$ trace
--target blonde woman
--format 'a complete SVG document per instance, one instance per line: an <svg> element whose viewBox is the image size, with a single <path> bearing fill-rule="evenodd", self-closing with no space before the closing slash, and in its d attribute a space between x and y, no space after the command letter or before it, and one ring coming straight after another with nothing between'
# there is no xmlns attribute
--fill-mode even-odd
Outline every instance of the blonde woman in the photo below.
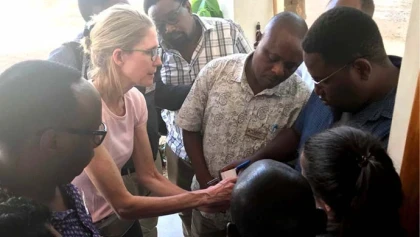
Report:
<svg viewBox="0 0 420 237"><path fill-rule="evenodd" d="M81 175L77 177L73 182L83 193L86 204L95 224L100 229L102 236L141 236L140 227L135 219L169 214L205 205L217 204L223 204L229 199L235 180L226 180L205 190L193 192L187 192L173 184L160 174L155 167L146 129L147 111L144 96L133 86L150 86L153 82L153 76L157 67L162 63L159 55L157 33L153 23L146 15L135 10L127 5L118 5L105 10L94 18L94 26L90 33L90 37L85 39L85 51L91 55L91 70L89 74L93 84L101 95L103 108L101 117L108 128L108 134L102 145L96 149L94 158ZM125 187L119 171L131 156L134 162L138 181L148 189L160 196L167 197L150 197L132 196ZM126 222L120 219L132 220Z"/></svg>

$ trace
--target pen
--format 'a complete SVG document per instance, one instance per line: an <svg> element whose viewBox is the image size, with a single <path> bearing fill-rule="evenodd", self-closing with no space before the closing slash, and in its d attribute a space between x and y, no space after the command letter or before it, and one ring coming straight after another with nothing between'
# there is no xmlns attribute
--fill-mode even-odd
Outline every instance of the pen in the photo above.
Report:
<svg viewBox="0 0 420 237"><path fill-rule="evenodd" d="M219 182L221 180L219 178L215 178L213 179L206 184L209 186L211 186Z"/></svg>
<svg viewBox="0 0 420 237"><path fill-rule="evenodd" d="M247 167L250 163L250 160L247 160L237 166L236 168L236 172L237 172L242 169Z"/></svg>
<svg viewBox="0 0 420 237"><path fill-rule="evenodd" d="M276 133L274 132L278 129L278 125L277 124L273 124L271 128L271 133Z"/></svg>
<svg viewBox="0 0 420 237"><path fill-rule="evenodd" d="M235 168L236 173L240 170L244 168L250 164L250 160L247 160L237 166ZM208 182L207 183L208 186L211 186L219 182L220 180L219 178L215 178L213 179Z"/></svg>

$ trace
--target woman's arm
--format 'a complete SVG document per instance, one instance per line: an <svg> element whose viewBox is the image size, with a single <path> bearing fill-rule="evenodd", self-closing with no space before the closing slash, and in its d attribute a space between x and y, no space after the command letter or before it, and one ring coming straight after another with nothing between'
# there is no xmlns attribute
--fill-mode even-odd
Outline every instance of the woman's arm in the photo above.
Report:
<svg viewBox="0 0 420 237"><path fill-rule="evenodd" d="M134 140L134 148L132 158L134 162L137 177L139 182L149 190L153 192L159 196L167 196L179 194L187 192L169 181L169 180L159 173L155 166L150 145L147 133L147 129L146 124L143 124L136 128L135 127Z"/></svg>
<svg viewBox="0 0 420 237"><path fill-rule="evenodd" d="M166 197L152 197L132 196L126 189L119 171L116 165L108 153L105 147L102 145L95 149L95 155L90 164L85 169L91 181L111 206L115 212L120 218L127 219L134 219L152 217L174 213L204 205L216 204L225 201L229 200L234 184L237 181L233 179L228 180L224 180L215 186L210 187L209 189L192 192L188 192L174 196Z"/></svg>

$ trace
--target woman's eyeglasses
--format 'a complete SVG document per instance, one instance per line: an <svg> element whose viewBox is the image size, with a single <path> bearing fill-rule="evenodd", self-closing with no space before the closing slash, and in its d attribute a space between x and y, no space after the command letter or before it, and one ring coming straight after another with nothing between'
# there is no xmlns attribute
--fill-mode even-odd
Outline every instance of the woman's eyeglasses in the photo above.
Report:
<svg viewBox="0 0 420 237"><path fill-rule="evenodd" d="M154 48L152 49L147 50L139 49L124 49L124 51L131 52L141 52L147 55L150 55L151 57L151 61L154 62L155 62L160 55L162 55L162 49L160 48Z"/></svg>

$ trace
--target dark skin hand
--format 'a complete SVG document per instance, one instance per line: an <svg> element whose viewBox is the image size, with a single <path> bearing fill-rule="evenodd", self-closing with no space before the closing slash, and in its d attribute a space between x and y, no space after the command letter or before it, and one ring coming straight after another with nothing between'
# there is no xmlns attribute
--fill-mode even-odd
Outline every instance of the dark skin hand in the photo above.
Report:
<svg viewBox="0 0 420 237"><path fill-rule="evenodd" d="M254 162L263 159L271 159L279 161L284 162L290 161L297 150L300 138L300 135L292 128L286 128L279 132L273 140L271 141L264 147L259 150L254 154L241 160L236 161L229 164L221 169L222 172L232 169L243 162L249 160L253 163Z"/></svg>

